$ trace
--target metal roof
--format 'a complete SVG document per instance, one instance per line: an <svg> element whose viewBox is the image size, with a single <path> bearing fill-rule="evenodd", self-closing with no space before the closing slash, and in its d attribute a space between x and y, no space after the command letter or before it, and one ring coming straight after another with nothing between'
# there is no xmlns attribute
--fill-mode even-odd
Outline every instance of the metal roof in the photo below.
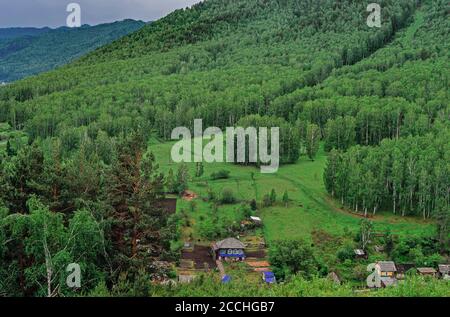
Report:
<svg viewBox="0 0 450 317"><path fill-rule="evenodd" d="M433 268L427 267L423 267L421 268L417 268L417 271L420 273L425 274L429 273L427 274L434 274L438 272Z"/></svg>
<svg viewBox="0 0 450 317"><path fill-rule="evenodd" d="M380 268L380 271L383 272L396 272L397 270L394 262L392 261L380 261L377 263Z"/></svg>
<svg viewBox="0 0 450 317"><path fill-rule="evenodd" d="M445 274L449 274L450 272L450 264L446 264L448 265L438 265L439 271L440 273Z"/></svg>
<svg viewBox="0 0 450 317"><path fill-rule="evenodd" d="M214 248L215 250L220 249L245 249L245 245L242 242L235 238L228 238L214 244Z"/></svg>
<svg viewBox="0 0 450 317"><path fill-rule="evenodd" d="M356 255L365 255L365 254L364 250L360 249L355 249L354 252Z"/></svg>

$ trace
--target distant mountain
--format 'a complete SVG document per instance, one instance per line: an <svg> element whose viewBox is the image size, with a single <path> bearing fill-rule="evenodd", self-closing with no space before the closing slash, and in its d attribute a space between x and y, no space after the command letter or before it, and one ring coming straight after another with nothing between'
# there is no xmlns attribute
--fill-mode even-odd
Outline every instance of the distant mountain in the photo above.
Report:
<svg viewBox="0 0 450 317"><path fill-rule="evenodd" d="M7 39L11 39L24 36L37 36L50 31L53 29L47 27L43 28L24 28L16 27L14 28L6 28L0 29L0 40Z"/></svg>
<svg viewBox="0 0 450 317"><path fill-rule="evenodd" d="M84 25L79 28L73 28L61 27L56 29L44 28L12 28L0 29L0 82L11 82L32 75L47 71L67 63L99 47L112 42L121 37L137 30L145 25L143 21L125 20L123 21L94 26Z"/></svg>

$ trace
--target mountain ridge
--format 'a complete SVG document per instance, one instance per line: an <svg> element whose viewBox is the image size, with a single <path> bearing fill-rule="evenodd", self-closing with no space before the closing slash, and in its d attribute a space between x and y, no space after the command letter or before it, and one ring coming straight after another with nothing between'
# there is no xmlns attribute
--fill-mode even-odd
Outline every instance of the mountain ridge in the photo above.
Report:
<svg viewBox="0 0 450 317"><path fill-rule="evenodd" d="M84 25L79 28L58 27L54 29L48 28L16 28L0 29L0 81L12 81L53 69L56 67L63 65L81 56L98 47L111 42L123 36L140 28L146 24L141 21L137 21L126 19L126 20L92 26Z"/></svg>

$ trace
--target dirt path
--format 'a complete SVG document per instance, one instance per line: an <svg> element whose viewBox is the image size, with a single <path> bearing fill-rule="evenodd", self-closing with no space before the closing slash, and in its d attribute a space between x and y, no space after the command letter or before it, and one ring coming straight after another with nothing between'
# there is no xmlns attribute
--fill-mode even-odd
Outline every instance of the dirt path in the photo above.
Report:
<svg viewBox="0 0 450 317"><path fill-rule="evenodd" d="M220 260L216 260L217 267L219 270L222 278L226 275L225 270L223 264Z"/></svg>

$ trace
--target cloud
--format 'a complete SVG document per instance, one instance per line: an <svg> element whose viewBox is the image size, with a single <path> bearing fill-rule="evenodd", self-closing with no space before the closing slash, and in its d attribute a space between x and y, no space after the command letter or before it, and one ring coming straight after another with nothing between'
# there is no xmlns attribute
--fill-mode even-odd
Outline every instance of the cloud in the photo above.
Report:
<svg viewBox="0 0 450 317"><path fill-rule="evenodd" d="M32 0L16 0L12 1L6 0L1 0L0 5L0 27L25 26L35 26L39 27L46 26L55 27L64 25L68 14L65 9L69 3L74 2L80 4L82 12L82 24L96 24L126 19L128 18L147 21L155 20L164 16L176 9L186 7L201 1L199 0Z"/></svg>

